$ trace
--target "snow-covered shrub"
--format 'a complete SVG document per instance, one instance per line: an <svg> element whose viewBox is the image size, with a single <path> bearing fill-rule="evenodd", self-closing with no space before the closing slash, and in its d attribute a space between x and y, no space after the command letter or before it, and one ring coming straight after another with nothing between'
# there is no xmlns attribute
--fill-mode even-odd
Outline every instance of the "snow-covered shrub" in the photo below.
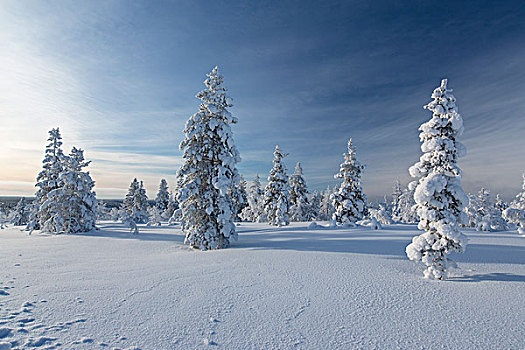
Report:
<svg viewBox="0 0 525 350"><path fill-rule="evenodd" d="M409 260L422 261L427 267L425 274L425 278L442 280L447 277L449 262L447 255L452 251L463 252L468 240L461 232L458 224L464 220L465 216L462 210L468 204L468 199L460 184L461 172L457 164L457 160L466 153L465 147L455 139L463 133L463 121L457 110L454 97L447 88L447 80L443 79L440 87L436 88L432 95L433 101L424 107L433 113L432 118L420 127L420 139L422 143L421 149L424 153L418 162L409 169L411 176L419 179L414 195L418 215L420 219L418 226L424 233L413 238L412 243L405 248Z"/></svg>
<svg viewBox="0 0 525 350"><path fill-rule="evenodd" d="M384 225L392 224L392 220L391 215L387 208L387 205L384 203L379 203L377 208L369 208L369 217L375 220Z"/></svg>
<svg viewBox="0 0 525 350"><path fill-rule="evenodd" d="M334 178L343 180L337 192L332 197L333 206L335 210L332 216L332 220L339 224L354 223L358 220L362 219L366 212L366 197L363 192L361 185L361 174L365 167L357 160L354 146L352 144L352 139L348 140L348 152L344 154L344 161L340 166L340 172L335 175Z"/></svg>
<svg viewBox="0 0 525 350"><path fill-rule="evenodd" d="M154 206L147 209L148 217L149 218L147 224L147 226L161 226L161 221L162 219L160 209L156 206Z"/></svg>
<svg viewBox="0 0 525 350"><path fill-rule="evenodd" d="M273 167L270 171L268 179L268 183L265 188L265 212L269 224L277 226L289 225L289 182L285 166L282 159L287 155L282 153L278 146L276 146L274 154Z"/></svg>
<svg viewBox="0 0 525 350"><path fill-rule="evenodd" d="M290 219L293 221L310 221L314 216L312 212L312 208L309 202L308 195L308 191L307 187L306 182L303 176L303 172L300 163L297 163L294 174L290 176Z"/></svg>
<svg viewBox="0 0 525 350"><path fill-rule="evenodd" d="M224 248L229 245L231 239L237 239L237 235L233 221L235 217L234 206L230 193L232 188L238 186L240 178L235 164L241 160L234 142L230 125L237 123L237 118L233 117L227 108L232 106L231 100L226 94L227 89L222 86L224 80L216 66L208 75L205 81L206 89L200 92L196 97L202 100L199 111L190 117L184 129L185 139L181 142L180 147L183 152L184 163L179 170L178 199L182 216L181 224L186 233L185 242L195 248L199 248L203 250Z"/></svg>

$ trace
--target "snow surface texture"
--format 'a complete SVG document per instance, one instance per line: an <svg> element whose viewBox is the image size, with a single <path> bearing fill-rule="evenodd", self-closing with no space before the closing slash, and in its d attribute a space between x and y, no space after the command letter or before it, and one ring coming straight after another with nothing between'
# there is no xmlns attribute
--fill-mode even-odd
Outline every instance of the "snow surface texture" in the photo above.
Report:
<svg viewBox="0 0 525 350"><path fill-rule="evenodd" d="M150 227L140 225L140 235L131 235L123 223L101 222L99 231L69 235L32 234L11 228L0 230L0 343L4 348L107 349L293 349L522 349L525 314L525 239L514 232L494 233L465 229L470 241L468 252L455 256L462 269L451 271L448 281L437 282L422 279L417 271L423 268L407 260L404 255L404 249L416 229L415 225L384 225L382 230L374 231L367 227L329 229L327 222L320 222L321 229L308 228L309 223L295 223L281 229L263 224L242 223L238 228L239 238L229 249L201 252L184 245L184 233L172 226Z"/></svg>
<svg viewBox="0 0 525 350"><path fill-rule="evenodd" d="M462 210L468 203L468 198L461 187L460 182L462 173L457 164L458 158L466 154L466 147L455 139L463 133L463 122L455 103L455 97L450 93L452 89L447 89L447 80L443 79L440 86L432 94L433 100L424 107L432 112L432 118L420 126L420 133L421 149L424 153L418 162L409 169L410 175L418 179L414 194L419 221L418 228L426 231L421 235L414 237L412 243L405 248L409 260L422 261L427 267L425 277L432 279L446 279L449 267L454 263L446 257L451 251L463 252L468 241L459 229L459 224L466 222L466 215Z"/></svg>

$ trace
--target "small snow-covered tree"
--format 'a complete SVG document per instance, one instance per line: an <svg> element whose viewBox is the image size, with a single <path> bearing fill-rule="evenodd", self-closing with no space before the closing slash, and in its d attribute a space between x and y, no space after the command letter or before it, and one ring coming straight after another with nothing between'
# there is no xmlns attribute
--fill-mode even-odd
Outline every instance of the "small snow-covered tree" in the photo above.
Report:
<svg viewBox="0 0 525 350"><path fill-rule="evenodd" d="M401 184L398 178L396 181L394 182L392 195L391 210L392 215L391 215L394 220L398 220L400 216L400 199L403 192L402 191Z"/></svg>
<svg viewBox="0 0 525 350"><path fill-rule="evenodd" d="M386 203L378 203L377 208L369 208L369 216L374 219L376 219L379 223L384 225L393 223L392 222L392 221L390 213L388 210L387 205Z"/></svg>
<svg viewBox="0 0 525 350"><path fill-rule="evenodd" d="M247 189L247 196L248 206L244 208L241 214L241 218L246 221L257 222L262 222L266 221L266 217L264 211L264 192L261 186L260 178L258 174L256 174L255 178L249 185Z"/></svg>
<svg viewBox="0 0 525 350"><path fill-rule="evenodd" d="M355 148L352 143L352 139L348 140L348 152L344 154L344 161L340 166L340 172L334 176L334 178L343 180L337 192L332 197L333 204L335 211L331 219L340 224L354 223L364 217L366 210L366 197L362 191L361 182L361 175L365 167L357 160Z"/></svg>
<svg viewBox="0 0 525 350"><path fill-rule="evenodd" d="M417 213L415 208L416 204L414 198L415 187L417 186L417 182L414 181L409 183L407 187L400 196L398 205L399 211L397 217L393 217L394 221L397 221L403 223L417 223L418 219Z"/></svg>
<svg viewBox="0 0 525 350"><path fill-rule="evenodd" d="M298 162L295 169L295 173L291 175L289 180L290 186L290 217L292 221L309 221L313 219L312 210L308 197L308 191L307 187L306 182L303 176L303 171L299 162Z"/></svg>
<svg viewBox="0 0 525 350"><path fill-rule="evenodd" d="M159 210L161 213L167 210L170 203L170 195L169 193L167 181L165 179L161 179L159 186L159 188L155 201L155 205Z"/></svg>
<svg viewBox="0 0 525 350"><path fill-rule="evenodd" d="M461 171L457 164L458 158L463 156L466 152L465 147L455 139L463 133L463 121L457 110L454 97L447 88L447 80L443 79L440 87L436 88L432 95L433 100L424 107L433 113L432 118L420 126L420 139L422 143L421 149L424 153L418 162L409 169L411 176L419 179L414 195L417 208L417 213L420 219L418 226L424 233L413 238L412 243L405 248L409 260L422 261L427 267L425 274L425 278L442 280L447 277L450 260L446 257L451 251L463 252L467 243L467 238L460 232L459 223L465 220L463 209L468 203L468 199L460 184Z"/></svg>
<svg viewBox="0 0 525 350"><path fill-rule="evenodd" d="M240 179L236 166L240 159L238 151L234 143L233 136L230 125L237 123L237 118L233 117L227 108L232 106L231 100L226 94L227 89L222 86L224 79L216 66L208 75L205 81L206 89L200 92L196 97L202 100L198 112L190 117L184 128L185 138L179 146L184 153L184 163L179 171L178 198L182 216L182 226L186 233L185 242L195 248L199 248L203 250L224 248L229 245L231 239L237 239L237 235L233 221L235 217L234 204L231 196L231 189L238 186Z"/></svg>
<svg viewBox="0 0 525 350"><path fill-rule="evenodd" d="M30 231L41 228L45 222L49 220L52 215L51 207L42 208L42 206L48 199L48 194L52 191L56 190L59 186L59 177L63 170L64 164L64 155L61 146L63 141L58 128L49 131L49 143L46 147L42 171L38 174L36 186L38 189L33 200L28 222L27 229Z"/></svg>
<svg viewBox="0 0 525 350"><path fill-rule="evenodd" d="M161 226L161 221L162 219L160 210L157 206L153 206L147 209L148 215L149 220L148 218L147 226Z"/></svg>
<svg viewBox="0 0 525 350"><path fill-rule="evenodd" d="M334 212L334 209L332 200L332 196L335 192L329 187L331 186L327 186L326 190L321 193L322 196L320 204L320 210L318 219L327 221L332 219L332 216Z"/></svg>
<svg viewBox="0 0 525 350"><path fill-rule="evenodd" d="M510 208L521 210L525 211L525 173L523 173L522 176L523 180L522 189L523 191L517 194L515 200L511 201Z"/></svg>
<svg viewBox="0 0 525 350"><path fill-rule="evenodd" d="M287 154L285 154L276 146L274 154L273 167L270 171L268 179L268 183L265 188L265 211L269 225L281 226L289 224L289 181L283 159Z"/></svg>
<svg viewBox="0 0 525 350"><path fill-rule="evenodd" d="M319 220L320 220L320 212L321 208L322 194L317 191L314 191L310 199L310 205L312 217L312 219Z"/></svg>
<svg viewBox="0 0 525 350"><path fill-rule="evenodd" d="M516 196L515 200L511 202L510 207L504 210L502 214L504 219L508 222L515 225L519 234L525 234L525 173L521 176L523 176L523 183L522 187L523 191Z"/></svg>
<svg viewBox="0 0 525 350"><path fill-rule="evenodd" d="M135 178L131 183L126 196L122 204L121 221L131 226L131 221L135 224L140 224L147 223L148 219L147 208L148 210L148 199L142 181L139 181Z"/></svg>
<svg viewBox="0 0 525 350"><path fill-rule="evenodd" d="M25 199L26 198L22 197L17 204L13 210L11 217L11 223L16 226L20 226L27 225L28 221L28 213L29 215L28 208L29 206L26 205Z"/></svg>

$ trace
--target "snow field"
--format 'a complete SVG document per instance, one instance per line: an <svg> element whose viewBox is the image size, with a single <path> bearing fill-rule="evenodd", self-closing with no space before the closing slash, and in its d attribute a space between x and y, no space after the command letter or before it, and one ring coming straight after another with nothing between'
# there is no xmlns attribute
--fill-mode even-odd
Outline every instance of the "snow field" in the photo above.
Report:
<svg viewBox="0 0 525 350"><path fill-rule="evenodd" d="M466 253L450 256L460 264L447 281L430 281L420 277L423 268L406 259L405 248L417 231L415 225L384 225L383 230L373 231L366 227L335 229L320 227L309 229L309 223L294 223L282 229L263 224L241 223L237 228L240 237L229 249L204 252L194 250L183 244L184 234L173 226L150 227L140 226L140 235L130 235L127 227L120 223L102 222L100 231L71 235L33 235L11 228L0 232L0 348L85 349L196 349L209 347L227 349L427 349L522 349L525 312L525 239L514 233L481 233L464 230L470 241Z"/></svg>

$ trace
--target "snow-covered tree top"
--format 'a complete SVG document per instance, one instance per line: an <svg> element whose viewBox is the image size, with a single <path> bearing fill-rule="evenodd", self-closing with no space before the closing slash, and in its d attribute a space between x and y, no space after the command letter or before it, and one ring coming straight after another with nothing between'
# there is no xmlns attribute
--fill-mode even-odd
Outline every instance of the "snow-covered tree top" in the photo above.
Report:
<svg viewBox="0 0 525 350"><path fill-rule="evenodd" d="M303 173L303 170L302 170L300 162L298 162L295 169L295 174L293 175L301 175L302 177Z"/></svg>
<svg viewBox="0 0 525 350"><path fill-rule="evenodd" d="M348 152L343 154L344 158L344 162L340 166L340 172L333 177L337 178L345 178L357 176L364 170L365 166L363 165L357 160L355 147L352 143L351 137L348 141Z"/></svg>
<svg viewBox="0 0 525 350"><path fill-rule="evenodd" d="M227 123L237 123L237 118L232 116L226 109L228 107L233 107L232 100L229 96L226 95L227 88L223 87L224 77L219 74L219 69L216 65L211 72L207 74L207 78L204 83L208 89L203 90L196 95L196 97L202 100L201 109L206 109L211 113L221 113Z"/></svg>

